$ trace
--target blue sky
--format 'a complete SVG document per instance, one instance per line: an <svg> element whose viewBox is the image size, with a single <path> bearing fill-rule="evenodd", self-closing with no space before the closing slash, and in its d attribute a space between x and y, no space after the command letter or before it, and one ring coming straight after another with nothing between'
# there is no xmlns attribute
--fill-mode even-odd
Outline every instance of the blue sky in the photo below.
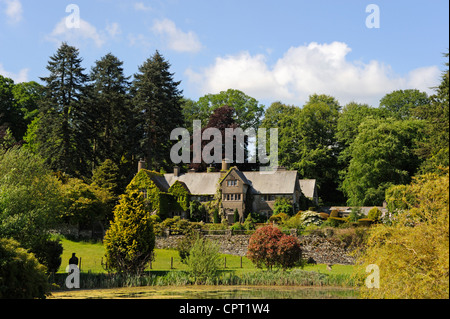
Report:
<svg viewBox="0 0 450 319"><path fill-rule="evenodd" d="M88 72L97 59L110 52L123 61L126 75L133 75L141 64L158 49L171 64L175 79L182 81L181 87L186 97L196 100L207 93L215 93L232 88L241 90L267 106L276 101L302 106L310 94L321 93L335 96L342 105L354 101L377 106L380 98L393 90L414 88L431 93L430 87L437 85L445 61L442 55L449 48L449 2L445 0L419 1L343 0L339 1L191 0L146 1L142 0L69 0L0 0L0 73L17 81L39 81L39 77L48 75L46 67L49 57L54 54L62 41L78 47L84 60L83 65ZM365 20L375 12L366 12L366 7L373 3L379 7L379 28L368 28ZM65 10L70 3L79 7L80 28L68 28L66 21L74 12Z"/></svg>

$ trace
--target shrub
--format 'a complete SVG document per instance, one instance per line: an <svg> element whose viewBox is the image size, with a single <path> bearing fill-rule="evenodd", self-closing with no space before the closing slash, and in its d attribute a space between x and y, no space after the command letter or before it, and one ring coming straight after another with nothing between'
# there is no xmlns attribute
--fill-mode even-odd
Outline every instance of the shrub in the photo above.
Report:
<svg viewBox="0 0 450 319"><path fill-rule="evenodd" d="M241 220L240 219L239 213L237 209L236 208L234 212L233 219L234 223L237 223Z"/></svg>
<svg viewBox="0 0 450 319"><path fill-rule="evenodd" d="M206 239L198 237L195 241L189 253L189 257L187 259L187 264L189 271L189 273L193 276L196 283L201 283L216 276L218 271L220 268L220 260L219 245L216 243Z"/></svg>
<svg viewBox="0 0 450 319"><path fill-rule="evenodd" d="M176 248L179 254L181 261L181 262L186 264L190 254L190 250L191 250L196 240L200 238L202 233L194 231L191 231L188 233L179 240Z"/></svg>
<svg viewBox="0 0 450 319"><path fill-rule="evenodd" d="M368 214L368 219L372 220L377 222L380 221L382 214L382 212L376 207L375 207L371 209Z"/></svg>
<svg viewBox="0 0 450 319"><path fill-rule="evenodd" d="M335 210L332 210L329 217L339 217L339 211Z"/></svg>
<svg viewBox="0 0 450 319"><path fill-rule="evenodd" d="M278 242L278 252L277 250L278 258L278 263L281 268L284 269L292 268L301 264L302 250L298 238L291 236L284 235Z"/></svg>
<svg viewBox="0 0 450 319"><path fill-rule="evenodd" d="M247 257L259 268L265 267L270 270L274 266L279 266L284 269L295 266L300 261L301 253L301 249L298 241L295 237L284 235L278 228L269 225L257 229L255 233L251 237L249 241Z"/></svg>
<svg viewBox="0 0 450 319"><path fill-rule="evenodd" d="M0 299L4 298L19 299L26 299L37 298L44 299L50 293L50 287L48 283L45 266L40 264L33 254L29 253L24 249L20 247L17 241L10 239L4 239L0 238Z"/></svg>
<svg viewBox="0 0 450 319"><path fill-rule="evenodd" d="M238 230L236 231L245 230L245 228L241 223L237 222L235 223L231 226L232 231L233 230Z"/></svg>
<svg viewBox="0 0 450 319"><path fill-rule="evenodd" d="M290 215L292 215L292 210L293 208L292 203L288 198L280 197L275 200L274 207L274 214L277 214L275 215L282 213Z"/></svg>
<svg viewBox="0 0 450 319"><path fill-rule="evenodd" d="M284 213L280 213L278 214L273 215L269 218L269 222L274 222L278 224L281 224L285 222L290 217L286 214Z"/></svg>
<svg viewBox="0 0 450 319"><path fill-rule="evenodd" d="M358 221L358 225L365 226L371 226L369 225L373 224L374 220L373 220L369 218L362 218L364 219L359 219Z"/></svg>
<svg viewBox="0 0 450 319"><path fill-rule="evenodd" d="M302 225L306 227L313 225L318 226L320 226L323 222L319 214L315 212L311 211L308 211L303 213L302 214L300 218L301 218Z"/></svg>
<svg viewBox="0 0 450 319"><path fill-rule="evenodd" d="M153 224L149 214L146 210L142 194L136 190L131 190L121 198L119 205L116 206L114 213L114 219L105 235L104 242L106 250L106 256L107 268L113 270L126 273L138 274L142 272L152 257L152 253L155 245L155 236L153 230Z"/></svg>
<svg viewBox="0 0 450 319"><path fill-rule="evenodd" d="M329 217L326 222L323 223L327 226L335 227L338 227L346 223L348 221L344 218L336 217Z"/></svg>

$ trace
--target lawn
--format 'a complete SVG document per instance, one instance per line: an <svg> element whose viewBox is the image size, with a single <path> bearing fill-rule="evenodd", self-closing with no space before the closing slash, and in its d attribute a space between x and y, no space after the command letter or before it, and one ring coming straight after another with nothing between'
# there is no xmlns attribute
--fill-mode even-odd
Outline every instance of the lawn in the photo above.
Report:
<svg viewBox="0 0 450 319"><path fill-rule="evenodd" d="M105 272L101 264L105 254L105 249L102 243L81 242L77 242L65 239L62 239L61 242L63 246L62 262L58 273L64 273L69 260L74 252L81 261L81 272L101 273ZM159 271L166 271L171 269L178 270L184 270L188 268L182 263L176 250L160 249L155 249L155 259L152 263L152 270ZM248 258L242 256L242 269L241 266L241 257L232 255L228 255L222 254L221 258L224 267L226 261L226 270L234 270L238 274L250 270L255 270L256 268ZM309 271L313 271L330 274L344 274L351 275L355 266L349 265L334 265L331 271L327 270L326 265L322 264L316 265L305 265L304 270Z"/></svg>

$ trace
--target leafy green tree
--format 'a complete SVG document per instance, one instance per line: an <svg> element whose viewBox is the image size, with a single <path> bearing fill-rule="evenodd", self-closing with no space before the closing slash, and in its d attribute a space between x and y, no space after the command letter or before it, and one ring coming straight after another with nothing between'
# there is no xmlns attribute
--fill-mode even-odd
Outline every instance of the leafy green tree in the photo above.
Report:
<svg viewBox="0 0 450 319"><path fill-rule="evenodd" d="M162 167L167 166L170 156L170 147L173 145L169 138L172 130L183 125L183 119L181 109L181 96L182 92L178 87L181 83L174 81L173 74L169 72L170 65L158 51L153 56L146 61L143 65L139 67L139 72L134 76L134 80L132 84L133 103L138 119L137 131L141 133L139 140L139 145L142 156L147 159L149 167L157 171Z"/></svg>
<svg viewBox="0 0 450 319"><path fill-rule="evenodd" d="M407 90L398 90L388 94L383 97L380 101L380 108L385 109L390 112L392 116L398 119L406 119L411 118L414 114L416 108L421 108L429 106L430 101L427 94L416 89L409 89Z"/></svg>
<svg viewBox="0 0 450 319"><path fill-rule="evenodd" d="M204 283L208 279L213 279L217 274L220 268L220 257L219 248L220 248L218 244L203 237L198 237L195 241L191 248L189 252L189 256L186 261L188 268L189 273L193 276L196 283Z"/></svg>
<svg viewBox="0 0 450 319"><path fill-rule="evenodd" d="M146 209L142 194L137 190L131 190L122 196L119 204L115 207L114 214L114 219L111 224L105 235L104 240L106 251L106 257L107 267L112 270L129 274L140 274L144 270L148 263L152 259L155 242L155 235L153 229L153 223L150 214Z"/></svg>
<svg viewBox="0 0 450 319"><path fill-rule="evenodd" d="M419 120L396 120L392 118L386 119L367 119L359 128L359 133L351 147L351 159L347 174L342 185L342 189L347 196L349 205L356 206L378 205L383 202L386 189L393 184L406 184L410 182L411 178L417 171L421 161L415 154L414 150L421 137L424 123Z"/></svg>
<svg viewBox="0 0 450 319"><path fill-rule="evenodd" d="M21 139L26 129L26 126L23 120L23 115L20 111L16 106L14 98L14 82L12 79L6 78L0 75L0 129L5 132L9 128L14 136L15 140Z"/></svg>
<svg viewBox="0 0 450 319"><path fill-rule="evenodd" d="M87 94L86 83L88 79L81 65L82 60L79 56L79 50L63 43L55 55L51 56L47 68L50 73L48 77L40 78L45 82L44 95L40 108L40 124L35 134L38 140L40 154L55 171L61 171L74 176L84 176L90 173L89 163L92 158L92 150L89 143L89 139L92 133L92 129L90 125L93 115L86 101Z"/></svg>
<svg viewBox="0 0 450 319"><path fill-rule="evenodd" d="M208 94L202 97L194 104L188 104L189 108L186 110L185 114L190 120L192 126L192 120L197 119L202 120L202 124L205 125L211 115L216 109L226 105L233 108L235 112L233 115L234 119L238 126L245 130L248 128L258 129L261 122L261 119L264 113L264 106L259 104L257 100L247 95L241 91L233 89L228 89L227 91L223 91L217 94Z"/></svg>
<svg viewBox="0 0 450 319"><path fill-rule="evenodd" d="M299 152L296 146L300 143L299 131L297 130L300 110L298 107L285 105L280 102L275 102L266 110L264 119L262 121L261 127L267 129L274 128L278 128L279 161L279 165L292 169L294 164L299 158ZM268 144L267 149L271 149ZM267 139L268 143L270 139Z"/></svg>
<svg viewBox="0 0 450 319"><path fill-rule="evenodd" d="M449 176L447 167L444 172L421 175L413 179L412 184L404 185L403 192L392 192L389 200L404 204L403 208L395 211L392 223L375 225L370 228L368 240L358 262L362 264L362 271L370 264L375 264L379 267L380 275L380 287L376 289L361 288L362 298L389 299L449 299Z"/></svg>
<svg viewBox="0 0 450 319"><path fill-rule="evenodd" d="M338 174L339 170L338 161L338 155L340 151L336 139L336 131L340 108L338 101L330 96L313 94L301 110L297 129L299 134L298 152L299 156L296 162L292 165L294 169L298 170L301 178L316 179L318 187L323 195L321 197L326 202L338 202L342 200L342 194L337 190L338 184Z"/></svg>
<svg viewBox="0 0 450 319"><path fill-rule="evenodd" d="M64 199L65 209L60 215L60 217L63 221L73 225L77 225L81 228L93 227L99 224L103 229L103 225L107 224L112 218L112 211L117 198L108 190L94 185L87 184L80 179L70 178L63 184L62 189L64 193Z"/></svg>
<svg viewBox="0 0 450 319"><path fill-rule="evenodd" d="M439 170L439 167L447 167L449 164L449 93L449 79L448 62L446 62L447 70L444 71L441 77L441 82L439 86L435 88L435 93L430 98L430 104L418 106L415 110L415 115L427 122L426 131L428 139L422 143L418 153L422 158L426 159L421 168L421 172L435 172ZM448 58L449 54L447 52L444 56Z"/></svg>
<svg viewBox="0 0 450 319"><path fill-rule="evenodd" d="M0 299L36 299L34 298L45 299L50 293L50 285L48 282L45 266L41 265L33 254L26 251L17 241L10 239L0 238Z"/></svg>
<svg viewBox="0 0 450 319"><path fill-rule="evenodd" d="M50 231L58 221L58 215L63 209L63 194L59 182L45 166L42 159L26 150L15 147L0 155L0 237L16 239L22 247L34 253L40 262L52 270L53 258L59 258L58 249L54 250L56 257L48 250L58 244L50 242Z"/></svg>

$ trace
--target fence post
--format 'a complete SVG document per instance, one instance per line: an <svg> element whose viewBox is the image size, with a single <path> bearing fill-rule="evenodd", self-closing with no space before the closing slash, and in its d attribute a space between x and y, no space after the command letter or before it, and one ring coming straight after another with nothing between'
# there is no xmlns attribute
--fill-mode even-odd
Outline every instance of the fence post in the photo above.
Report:
<svg viewBox="0 0 450 319"><path fill-rule="evenodd" d="M226 263L226 257L224 257L224 268L227 268Z"/></svg>
<svg viewBox="0 0 450 319"><path fill-rule="evenodd" d="M240 256L240 268L243 268L243 263L242 265L243 261L243 257L241 256Z"/></svg>
<svg viewBox="0 0 450 319"><path fill-rule="evenodd" d="M169 269L173 269L173 257L171 257L171 268Z"/></svg>

